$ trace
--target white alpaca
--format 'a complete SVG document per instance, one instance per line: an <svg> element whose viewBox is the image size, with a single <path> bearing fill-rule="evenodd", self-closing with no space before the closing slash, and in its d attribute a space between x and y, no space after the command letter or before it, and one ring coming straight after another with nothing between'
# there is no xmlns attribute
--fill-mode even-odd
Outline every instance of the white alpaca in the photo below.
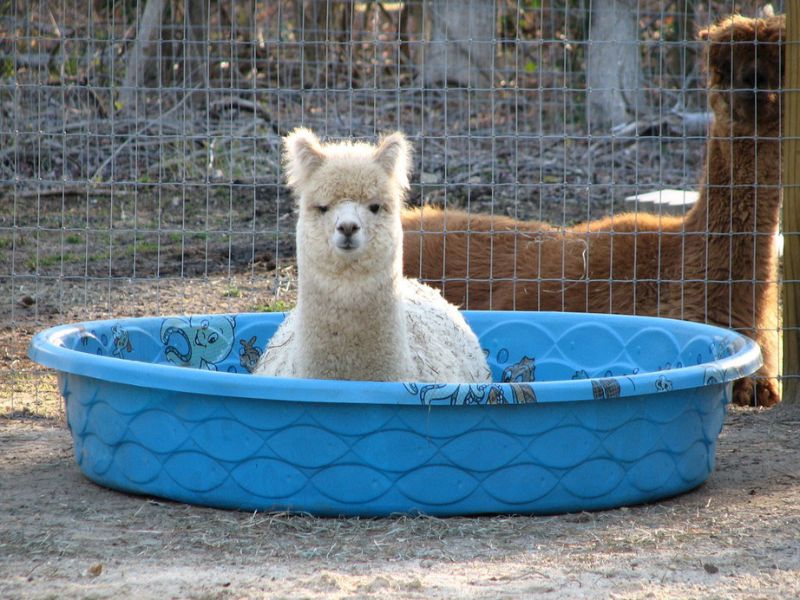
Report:
<svg viewBox="0 0 800 600"><path fill-rule="evenodd" d="M297 129L284 140L288 184L300 203L297 230L298 295L297 307L290 313L271 340L254 373L262 375L353 380L441 382L490 382L490 372L477 339L459 312L434 289L402 275L403 234L400 215L404 194L408 187L408 144L399 131L382 139L378 147L363 143L321 144L315 135L306 129Z"/></svg>

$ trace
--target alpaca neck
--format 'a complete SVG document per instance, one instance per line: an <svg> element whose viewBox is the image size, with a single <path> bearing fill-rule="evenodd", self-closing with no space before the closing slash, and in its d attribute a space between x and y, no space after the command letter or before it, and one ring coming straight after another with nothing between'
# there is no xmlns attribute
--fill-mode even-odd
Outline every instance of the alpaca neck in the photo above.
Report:
<svg viewBox="0 0 800 600"><path fill-rule="evenodd" d="M731 139L728 127L714 125L710 132L705 177L698 202L687 215L683 227L685 245L682 278L703 282L709 309L708 317L723 323L729 322L738 327L754 326L758 306L767 306L774 301L777 261L775 238L778 228L780 204L780 142L775 138ZM761 320L766 322L768 311L761 311Z"/></svg>
<svg viewBox="0 0 800 600"><path fill-rule="evenodd" d="M724 257L730 260L720 260L719 268L729 272L732 279L754 279L762 281L772 279L776 254L774 237L778 229L780 202L780 141L774 138L730 139L730 134L726 127L713 126L710 133L705 176L698 202L687 215L684 227L685 232L704 233L701 240L695 236L695 241L708 245L709 256Z"/></svg>
<svg viewBox="0 0 800 600"><path fill-rule="evenodd" d="M706 170L699 200L687 216L687 230L717 233L754 233L774 234L777 230L780 195L780 141L774 138L730 139L730 132L724 127L715 127L711 129L706 162ZM766 236L758 236L766 241Z"/></svg>
<svg viewBox="0 0 800 600"><path fill-rule="evenodd" d="M303 355L309 369L319 372L321 365L326 378L385 380L382 374L397 372L398 366L411 364L406 332L405 313L400 297L401 275L392 272L370 273L344 273L336 277L300 268L298 280L298 301L297 305L299 333L304 345Z"/></svg>

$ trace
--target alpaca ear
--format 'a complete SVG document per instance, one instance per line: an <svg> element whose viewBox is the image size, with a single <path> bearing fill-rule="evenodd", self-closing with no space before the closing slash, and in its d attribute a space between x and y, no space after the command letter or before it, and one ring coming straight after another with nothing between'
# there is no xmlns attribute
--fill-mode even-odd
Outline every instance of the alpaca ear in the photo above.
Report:
<svg viewBox="0 0 800 600"><path fill-rule="evenodd" d="M390 177L394 177L403 189L408 189L409 185L408 177L410 168L410 147L404 136L401 132L395 132L382 138L374 153L374 159Z"/></svg>
<svg viewBox="0 0 800 600"><path fill-rule="evenodd" d="M730 16L698 32L697 39L706 42L706 64L709 74L709 84L713 86L725 84L732 77L731 68L731 53L734 36L736 30L735 17Z"/></svg>
<svg viewBox="0 0 800 600"><path fill-rule="evenodd" d="M758 42L779 43L784 39L786 26L785 19L785 15L780 15L765 19L765 22L763 30L759 31Z"/></svg>
<svg viewBox="0 0 800 600"><path fill-rule="evenodd" d="M714 39L716 32L716 27L710 27L699 32L698 37L701 41L709 42L706 46L706 57L705 66L708 70L710 76L715 76L721 79L730 78L730 46L726 47L722 44L717 43ZM712 84L717 80L711 79L708 83Z"/></svg>
<svg viewBox="0 0 800 600"><path fill-rule="evenodd" d="M326 155L316 135L310 130L303 128L297 128L284 138L284 159L287 175L287 181L290 188L295 189L316 172L326 159Z"/></svg>

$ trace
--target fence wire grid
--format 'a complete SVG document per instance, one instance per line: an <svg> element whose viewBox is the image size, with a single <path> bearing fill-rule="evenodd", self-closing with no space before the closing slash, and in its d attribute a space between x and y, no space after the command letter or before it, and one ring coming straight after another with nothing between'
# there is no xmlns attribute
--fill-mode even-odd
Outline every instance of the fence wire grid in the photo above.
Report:
<svg viewBox="0 0 800 600"><path fill-rule="evenodd" d="M687 214L702 186L708 129L706 41L698 40L697 31L732 13L754 16L783 12L783 2L623 0L423 0L399 2L154 0L32 1L0 0L0 317L5 335L0 408L2 415L61 416L62 410L54 379L24 357L31 334L45 326L89 319L160 314L287 309L294 299L294 202L284 185L280 156L282 136L301 124L330 139L361 138L373 140L382 133L401 129L415 147L409 204L548 223L558 232L582 223L639 211L667 220ZM779 306L775 303L774 335L781 336ZM564 271L561 291L576 283ZM447 289L446 276L427 278ZM753 230L752 239L775 232ZM612 285L613 275L604 275L600 283ZM461 303L472 309L467 291ZM762 183L778 188L781 180Z"/></svg>

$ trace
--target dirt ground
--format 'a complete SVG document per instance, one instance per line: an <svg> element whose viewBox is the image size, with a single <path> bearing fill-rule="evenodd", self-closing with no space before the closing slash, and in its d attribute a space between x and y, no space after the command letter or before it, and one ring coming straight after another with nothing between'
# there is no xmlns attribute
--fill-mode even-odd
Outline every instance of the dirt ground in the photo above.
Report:
<svg viewBox="0 0 800 600"><path fill-rule="evenodd" d="M0 598L152 598L227 599L252 598L489 598L522 597L710 598L800 598L800 406L787 404L768 410L732 408L718 444L717 468L706 484L691 493L656 504L602 512L543 517L323 519L300 515L242 513L202 508L114 492L91 483L78 470L52 375L41 373L24 355L31 333L53 324L88 319L178 312L280 310L295 300L292 266L266 284L263 278L246 275L212 277L199 281L160 279L155 281L117 280L98 286L37 283L35 287L14 290L15 295L30 295L34 303L17 303L6 321L0 376Z"/></svg>
<svg viewBox="0 0 800 600"><path fill-rule="evenodd" d="M0 598L183 598L198 599L279 598L494 598L513 597L724 598L788 598L800 596L800 405L784 405L772 410L732 409L720 439L717 468L706 484L691 493L656 504L603 512L544 517L323 519L300 515L253 514L209 509L123 494L96 486L83 476L75 463L54 379L24 357L32 333L53 324L100 318L176 313L282 310L294 302L295 279L291 263L274 272L272 264L253 263L244 274L198 278L117 279L95 282L39 279L18 282L9 292L15 302L0 316L4 336L0 372Z"/></svg>
<svg viewBox="0 0 800 600"><path fill-rule="evenodd" d="M719 442L717 468L706 484L691 493L656 504L601 512L545 517L507 516L468 518L321 519L303 515L255 514L208 509L119 493L96 486L83 477L73 459L70 435L59 420L12 418L0 422L0 598L192 598L196 599L271 598L493 598L516 597L713 598L800 598L800 405L784 405L772 410L732 409Z"/></svg>
<svg viewBox="0 0 800 600"><path fill-rule="evenodd" d="M506 597L695 598L800 598L800 403L769 410L732 408L719 442L717 468L705 485L688 494L656 504L602 512L543 517L323 519L300 515L242 513L194 507L163 500L126 495L99 487L84 478L75 463L54 380L24 357L32 333L53 324L101 318L177 313L284 310L295 298L293 265L280 260L277 268L267 261L252 261L243 273L214 275L194 280L177 277L87 280L21 278L5 291L12 300L0 313L4 341L0 358L0 598L175 598L204 599L275 598L502 598Z"/></svg>

